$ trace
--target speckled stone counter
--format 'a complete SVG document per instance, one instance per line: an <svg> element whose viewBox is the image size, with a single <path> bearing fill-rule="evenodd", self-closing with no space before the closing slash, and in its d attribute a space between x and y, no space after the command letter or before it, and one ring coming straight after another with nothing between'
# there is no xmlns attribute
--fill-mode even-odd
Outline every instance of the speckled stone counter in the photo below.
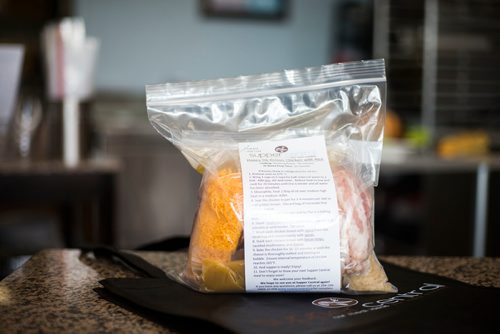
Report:
<svg viewBox="0 0 500 334"><path fill-rule="evenodd" d="M0 333L171 333L168 329L99 298L93 289L100 286L98 280L111 277L134 277L135 275L119 265L102 260L97 260L89 255L82 255L79 250L45 250L35 255L23 266L0 282ZM413 269L436 274L483 286L500 287L500 258L478 258L403 257L387 256L380 259ZM185 258L185 253L135 252L150 262L165 270L181 267Z"/></svg>

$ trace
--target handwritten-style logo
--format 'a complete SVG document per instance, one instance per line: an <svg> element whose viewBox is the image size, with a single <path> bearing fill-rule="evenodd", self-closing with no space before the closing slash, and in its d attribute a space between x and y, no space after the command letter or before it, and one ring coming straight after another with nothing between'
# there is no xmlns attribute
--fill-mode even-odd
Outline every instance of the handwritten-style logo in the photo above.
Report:
<svg viewBox="0 0 500 334"><path fill-rule="evenodd" d="M288 147L283 145L279 145L281 146L277 146L275 149L276 152L280 153L284 153L288 151Z"/></svg>
<svg viewBox="0 0 500 334"><path fill-rule="evenodd" d="M312 302L313 305L325 308L330 308L334 309L350 307L358 304L358 301L354 299L349 298L331 297L327 297L323 298L317 299Z"/></svg>

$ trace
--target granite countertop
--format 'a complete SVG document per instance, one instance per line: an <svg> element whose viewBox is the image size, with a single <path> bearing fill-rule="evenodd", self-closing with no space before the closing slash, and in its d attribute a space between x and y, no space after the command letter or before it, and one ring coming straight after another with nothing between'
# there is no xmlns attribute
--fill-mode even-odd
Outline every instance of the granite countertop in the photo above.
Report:
<svg viewBox="0 0 500 334"><path fill-rule="evenodd" d="M141 317L125 309L99 298L93 289L100 286L98 280L111 277L136 277L122 266L103 260L96 260L90 255L84 255L78 250L54 249L43 251L35 255L23 266L0 282L0 332L72 333L76 332L95 333L113 333L117 332L138 333L171 333L168 329ZM483 286L500 287L500 258L429 257L381 256L382 260L417 270L437 274L469 283ZM143 252L134 252L164 270L181 267L185 259L185 253Z"/></svg>

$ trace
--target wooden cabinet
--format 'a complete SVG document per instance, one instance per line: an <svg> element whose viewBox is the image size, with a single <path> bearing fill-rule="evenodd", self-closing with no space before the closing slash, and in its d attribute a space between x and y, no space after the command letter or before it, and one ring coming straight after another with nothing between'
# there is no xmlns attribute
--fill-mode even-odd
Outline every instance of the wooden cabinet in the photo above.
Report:
<svg viewBox="0 0 500 334"><path fill-rule="evenodd" d="M386 163L382 162L379 183L375 191L375 225L377 241L376 247L379 254L429 255L436 256L498 256L500 252L498 233L499 228L497 222L500 216L500 209L497 204L500 193L500 161L497 155L483 160L444 160L424 154L399 163Z"/></svg>
<svg viewBox="0 0 500 334"><path fill-rule="evenodd" d="M111 155L120 159L122 167L118 181L116 237L117 245L126 248L134 248L174 236L189 236L198 202L198 191L201 180L201 176L192 168L176 148L154 131L152 127L145 133L135 133L130 129L124 132L104 133L100 134L102 150L107 155Z"/></svg>

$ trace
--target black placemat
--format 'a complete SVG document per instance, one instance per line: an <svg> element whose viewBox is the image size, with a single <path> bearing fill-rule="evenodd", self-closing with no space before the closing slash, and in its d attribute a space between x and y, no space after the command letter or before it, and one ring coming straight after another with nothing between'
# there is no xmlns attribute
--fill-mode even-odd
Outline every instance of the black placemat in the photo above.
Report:
<svg viewBox="0 0 500 334"><path fill-rule="evenodd" d="M408 333L438 332L443 333L468 333L486 331L486 328L495 328L499 317L498 301L500 297L500 289L477 287L435 275L418 272L386 263L382 263L392 283L400 289L397 294L369 295L347 295L327 293L281 294L205 294L194 291L169 279L161 278L109 278L101 281L103 288L95 289L103 298L135 312L142 316L179 331L189 332L201 324L239 333L317 333L330 332L369 333L385 333L389 332ZM312 304L316 299L322 306L334 306L339 308L322 307Z"/></svg>

